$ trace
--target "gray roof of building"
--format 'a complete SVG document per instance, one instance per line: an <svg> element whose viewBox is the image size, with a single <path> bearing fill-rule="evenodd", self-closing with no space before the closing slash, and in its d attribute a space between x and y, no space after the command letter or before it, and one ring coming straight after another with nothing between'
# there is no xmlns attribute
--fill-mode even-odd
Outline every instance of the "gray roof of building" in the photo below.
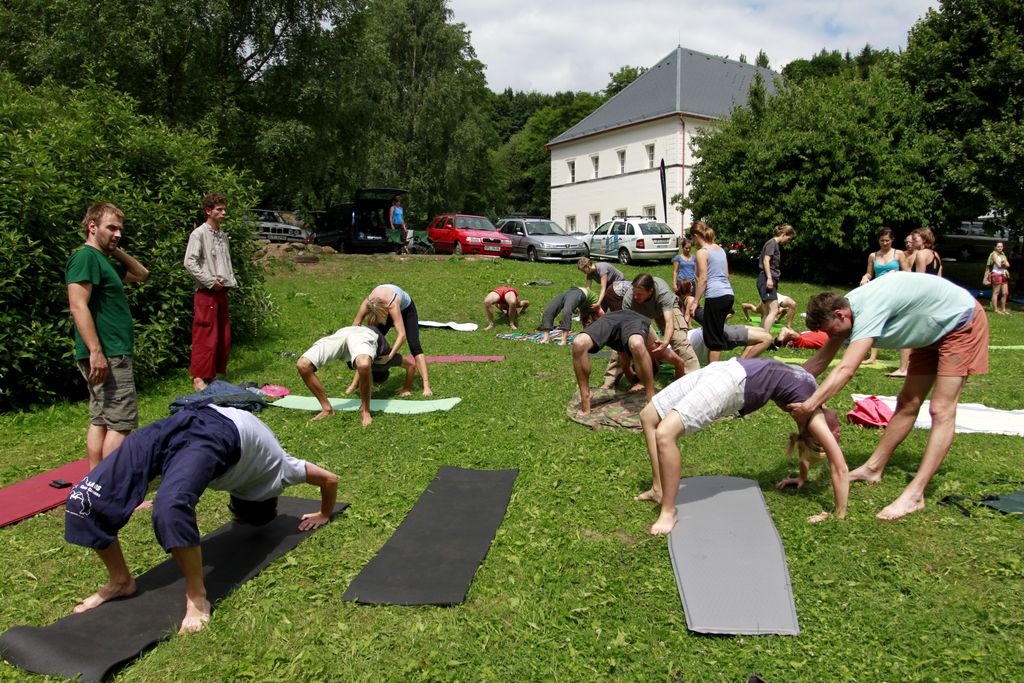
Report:
<svg viewBox="0 0 1024 683"><path fill-rule="evenodd" d="M713 119L724 117L735 107L745 106L750 86L759 72L767 92L772 95L776 92L775 79L782 76L769 69L703 53L678 46L665 57L620 92L578 123L550 141L548 145L563 143L574 139L677 113L688 114Z"/></svg>

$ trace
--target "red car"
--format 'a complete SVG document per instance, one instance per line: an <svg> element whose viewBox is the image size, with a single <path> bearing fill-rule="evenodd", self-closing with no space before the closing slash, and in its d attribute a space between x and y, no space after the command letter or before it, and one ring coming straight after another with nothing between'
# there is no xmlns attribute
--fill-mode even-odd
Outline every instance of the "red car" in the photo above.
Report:
<svg viewBox="0 0 1024 683"><path fill-rule="evenodd" d="M472 254L479 254L508 257L512 250L512 242L510 238L499 232L486 217L462 214L442 214L435 217L427 227L427 235L437 253Z"/></svg>

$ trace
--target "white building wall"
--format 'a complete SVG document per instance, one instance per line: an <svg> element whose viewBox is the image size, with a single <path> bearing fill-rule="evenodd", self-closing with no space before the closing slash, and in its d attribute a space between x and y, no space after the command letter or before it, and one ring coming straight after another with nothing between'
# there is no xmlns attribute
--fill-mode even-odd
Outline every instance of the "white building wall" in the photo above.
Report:
<svg viewBox="0 0 1024 683"><path fill-rule="evenodd" d="M694 220L688 211L685 216L672 207L671 198L679 193L688 196L690 177L695 159L690 147L693 137L702 127L713 123L706 120L672 115L668 117L556 145L551 148L551 219L565 227L569 216L575 216L575 231L587 232L591 229L590 214L600 214L600 223L609 220L622 208L630 215L643 215L645 207L654 206L656 218L664 220L659 169L661 160L665 159L667 196L670 202L667 224L679 235ZM618 151L625 151L625 172L620 171ZM591 157L596 155L598 159L598 177L594 177ZM575 182L570 179L568 161L575 162ZM654 144L654 159L652 168L646 148Z"/></svg>

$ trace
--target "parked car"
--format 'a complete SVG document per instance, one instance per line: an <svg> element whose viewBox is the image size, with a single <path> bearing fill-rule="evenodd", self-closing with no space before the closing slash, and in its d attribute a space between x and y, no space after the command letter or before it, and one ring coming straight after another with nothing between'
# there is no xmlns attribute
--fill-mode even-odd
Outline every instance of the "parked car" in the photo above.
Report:
<svg viewBox="0 0 1024 683"><path fill-rule="evenodd" d="M623 264L628 264L635 260L671 260L677 253L678 237L668 225L650 217L618 217L599 226L585 241L591 257L616 259Z"/></svg>
<svg viewBox="0 0 1024 683"><path fill-rule="evenodd" d="M499 220L497 229L512 240L511 258L524 258L530 261L551 261L574 260L589 253L586 246L581 240L566 233L562 227L547 218L523 216L515 216Z"/></svg>
<svg viewBox="0 0 1024 683"><path fill-rule="evenodd" d="M960 261L985 260L998 242L1003 242L1007 253L1015 252L1014 245L1010 240L1010 234L1007 228L999 226L989 221L962 221L958 227L938 237L935 249L945 258L954 258Z"/></svg>
<svg viewBox="0 0 1024 683"><path fill-rule="evenodd" d="M406 194L406 190L397 188L360 188L354 194L352 202L333 205L317 215L313 243L323 246L330 246L338 251L353 252L377 252L396 251L401 245L401 231L390 229L389 212L394 196ZM405 216L407 222L412 218L412 214L406 209Z"/></svg>
<svg viewBox="0 0 1024 683"><path fill-rule="evenodd" d="M437 253L472 254L482 254L506 257L510 255L512 250L512 239L498 231L487 217L473 215L449 213L436 216L427 227L427 235Z"/></svg>
<svg viewBox="0 0 1024 683"><path fill-rule="evenodd" d="M267 240L274 243L300 242L305 243L312 243L311 232L304 228L287 223L277 211L264 209L254 209L251 214L243 219L255 225L254 238Z"/></svg>

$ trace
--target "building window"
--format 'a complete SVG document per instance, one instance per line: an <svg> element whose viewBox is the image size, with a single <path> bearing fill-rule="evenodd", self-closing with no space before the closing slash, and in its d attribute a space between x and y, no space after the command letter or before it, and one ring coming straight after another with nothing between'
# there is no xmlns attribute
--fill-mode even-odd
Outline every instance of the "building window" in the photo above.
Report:
<svg viewBox="0 0 1024 683"><path fill-rule="evenodd" d="M614 216L616 218L625 218L627 215L627 209L625 208L615 209Z"/></svg>
<svg viewBox="0 0 1024 683"><path fill-rule="evenodd" d="M576 229L576 219L575 215L565 216L565 228L567 232L574 232Z"/></svg>
<svg viewBox="0 0 1024 683"><path fill-rule="evenodd" d="M589 221L590 231L592 232L599 226L601 221L600 217L600 213L591 213L589 216Z"/></svg>
<svg viewBox="0 0 1024 683"><path fill-rule="evenodd" d="M643 207L643 214L644 216L652 219L656 217L656 207L653 205L648 205Z"/></svg>
<svg viewBox="0 0 1024 683"><path fill-rule="evenodd" d="M625 172L626 150L618 150L617 153L619 168L619 173L624 174Z"/></svg>
<svg viewBox="0 0 1024 683"><path fill-rule="evenodd" d="M575 182L575 160L571 160L567 162L569 181L570 184Z"/></svg>
<svg viewBox="0 0 1024 683"><path fill-rule="evenodd" d="M591 157L593 172L593 178L599 178L599 156L595 155Z"/></svg>
<svg viewBox="0 0 1024 683"><path fill-rule="evenodd" d="M645 146L648 162L648 168L654 168L655 164L655 148L654 144L649 144Z"/></svg>

